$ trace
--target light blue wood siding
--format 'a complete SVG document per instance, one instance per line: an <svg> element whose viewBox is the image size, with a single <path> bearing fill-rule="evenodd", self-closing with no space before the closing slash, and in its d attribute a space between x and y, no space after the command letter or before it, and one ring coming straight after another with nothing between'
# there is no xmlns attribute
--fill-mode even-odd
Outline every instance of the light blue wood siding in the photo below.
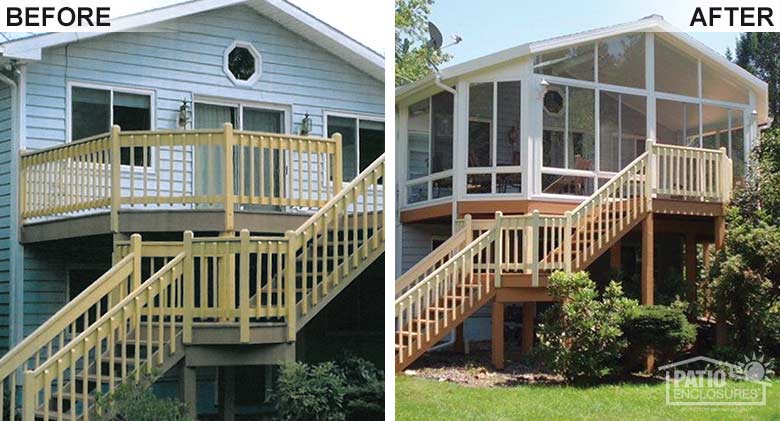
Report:
<svg viewBox="0 0 780 421"><path fill-rule="evenodd" d="M12 134L12 109L11 88L7 85L0 83L0 351L8 349L10 319L9 315L10 270L10 232L11 228L10 213L10 197Z"/></svg>
<svg viewBox="0 0 780 421"><path fill-rule="evenodd" d="M156 129L176 128L180 102L199 96L269 103L285 106L292 111L293 133L297 133L299 123L306 112L313 120L313 135L323 135L324 112L329 111L377 115L384 115L384 89L382 83L246 6L236 6L182 18L136 32L112 34L43 51L42 61L29 64L27 72L25 148L33 150L66 142L66 94L68 81L152 90L155 94ZM27 247L25 251L24 330L26 335L66 302L66 260L63 250ZM235 40L250 42L262 54L262 76L253 87L236 87L223 72L223 57L225 50ZM88 247L87 241L74 241L61 247L80 249ZM7 194L7 188L0 187L0 193Z"/></svg>

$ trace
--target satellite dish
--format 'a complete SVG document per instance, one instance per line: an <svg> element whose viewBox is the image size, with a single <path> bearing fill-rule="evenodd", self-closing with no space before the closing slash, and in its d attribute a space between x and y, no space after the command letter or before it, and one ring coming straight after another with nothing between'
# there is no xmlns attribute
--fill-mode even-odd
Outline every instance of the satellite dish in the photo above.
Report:
<svg viewBox="0 0 780 421"><path fill-rule="evenodd" d="M428 20L428 29L430 38L428 42L428 46L434 50L438 50L442 48L443 42L443 37L441 32L437 26L432 22Z"/></svg>

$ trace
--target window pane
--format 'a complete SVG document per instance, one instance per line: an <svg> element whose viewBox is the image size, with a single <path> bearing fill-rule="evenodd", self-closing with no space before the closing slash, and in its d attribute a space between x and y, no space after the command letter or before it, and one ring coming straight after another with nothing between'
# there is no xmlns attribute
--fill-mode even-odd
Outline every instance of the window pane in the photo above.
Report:
<svg viewBox="0 0 780 421"><path fill-rule="evenodd" d="M644 147L646 128L646 99L641 96L628 95L602 91L600 95L600 170L617 172L644 151Z"/></svg>
<svg viewBox="0 0 780 421"><path fill-rule="evenodd" d="M411 180L429 175L429 165L430 129L430 114L429 99L425 99L410 106L408 112L407 132L408 140L408 179Z"/></svg>
<svg viewBox="0 0 780 421"><path fill-rule="evenodd" d="M284 111L252 108L244 107L242 119L243 123L243 130L274 133L284 133Z"/></svg>
<svg viewBox="0 0 780 421"><path fill-rule="evenodd" d="M85 88L73 87L72 92L71 117L71 140L77 140L96 135L109 132L111 123L110 120L110 92L106 90L101 90Z"/></svg>
<svg viewBox="0 0 780 421"><path fill-rule="evenodd" d="M423 183L412 185L408 187L407 198L407 202L410 204L424 201L428 200L428 182L423 182Z"/></svg>
<svg viewBox="0 0 780 421"><path fill-rule="evenodd" d="M492 174L478 174L476 175L467 175L467 194L492 193Z"/></svg>
<svg viewBox="0 0 780 421"><path fill-rule="evenodd" d="M351 180L355 178L357 174L357 120L354 118L349 118L333 116L328 116L328 136L330 137L336 133L341 133L342 138L343 180Z"/></svg>
<svg viewBox="0 0 780 421"><path fill-rule="evenodd" d="M568 175L546 174L542 174L542 189L543 193L568 195L589 196L594 192L594 186L593 177L585 177Z"/></svg>
<svg viewBox="0 0 780 421"><path fill-rule="evenodd" d="M151 116L150 105L151 101L149 96L125 93L115 92L114 95L113 116L115 125L119 125L121 129L126 131L141 130L151 130ZM124 165L147 165L150 155L150 150L148 147L145 156L143 147L132 148L133 156L130 156L131 148L121 148L121 163Z"/></svg>
<svg viewBox="0 0 780 421"><path fill-rule="evenodd" d="M468 167L483 167L492 166L492 144L493 98L493 83L486 83L472 84L470 87L469 98L469 126L468 149Z"/></svg>
<svg viewBox="0 0 780 421"><path fill-rule="evenodd" d="M237 113L236 107L209 104L199 103L196 102L194 106L195 115L194 116L194 127L197 129L219 129L223 127L224 123L231 123L234 127L238 128Z"/></svg>
<svg viewBox="0 0 780 421"><path fill-rule="evenodd" d="M507 194L510 193L522 193L522 174L497 174L496 179L497 193Z"/></svg>
<svg viewBox="0 0 780 421"><path fill-rule="evenodd" d="M556 51L537 55L534 59L534 72L541 74L576 79L594 81L594 42Z"/></svg>
<svg viewBox="0 0 780 421"><path fill-rule="evenodd" d="M595 148L595 95L593 90L580 88L568 87L568 113L567 117L568 123L568 168L582 170L594 170Z"/></svg>
<svg viewBox="0 0 780 421"><path fill-rule="evenodd" d="M729 118L728 109L708 105L704 105L702 109L703 115L703 147L710 149L718 149L724 147L729 152Z"/></svg>
<svg viewBox="0 0 780 421"><path fill-rule="evenodd" d="M453 116L454 96L448 92L443 92L432 96L433 119L432 130L433 130L432 159L432 166L431 173L435 173L452 169L453 157L453 127L454 123Z"/></svg>
<svg viewBox="0 0 780 421"><path fill-rule="evenodd" d="M510 165L517 166L521 165L521 81L511 82L497 82L497 166Z"/></svg>
<svg viewBox="0 0 780 421"><path fill-rule="evenodd" d="M452 195L452 177L448 177L446 178L440 179L432 181L432 199L440 198L444 197L448 197Z"/></svg>
<svg viewBox="0 0 780 421"><path fill-rule="evenodd" d="M742 184L744 179L745 171L744 134L744 127L743 112L740 110L731 110L731 156L733 163L733 169L735 184Z"/></svg>
<svg viewBox="0 0 780 421"><path fill-rule="evenodd" d="M698 67L697 60L673 46L656 33L654 46L655 52L655 89L658 91L696 97L698 97Z"/></svg>
<svg viewBox="0 0 780 421"><path fill-rule="evenodd" d="M564 155L564 134L563 130L553 130L545 129L543 133L543 166L548 167L565 168Z"/></svg>
<svg viewBox="0 0 780 421"><path fill-rule="evenodd" d="M645 88L645 33L637 33L618 36L600 41L598 45L599 56L598 60L599 82L603 83L640 88Z"/></svg>
<svg viewBox="0 0 780 421"><path fill-rule="evenodd" d="M384 122L367 120L360 120L359 125L359 169L361 172L375 161L384 151L384 138L385 134L384 127Z"/></svg>
<svg viewBox="0 0 780 421"><path fill-rule="evenodd" d="M697 104L688 103L658 99L656 103L657 115L656 135L658 143L685 146L699 147L699 113Z"/></svg>
<svg viewBox="0 0 780 421"><path fill-rule="evenodd" d="M749 103L748 90L734 83L730 78L721 76L714 68L702 62L702 93L705 98L745 104Z"/></svg>

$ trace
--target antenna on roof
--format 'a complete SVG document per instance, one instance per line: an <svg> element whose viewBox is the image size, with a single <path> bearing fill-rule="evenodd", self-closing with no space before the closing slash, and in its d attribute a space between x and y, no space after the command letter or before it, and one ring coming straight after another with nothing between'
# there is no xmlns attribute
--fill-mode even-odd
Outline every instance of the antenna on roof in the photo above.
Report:
<svg viewBox="0 0 780 421"><path fill-rule="evenodd" d="M441 32L437 26L433 22L427 21L428 25L429 39L426 45L435 51L439 51L443 49L460 43L462 39L459 35L455 34L452 35L452 42L448 44L444 45L443 42L443 36ZM438 67L434 63L430 63L433 68L438 72Z"/></svg>

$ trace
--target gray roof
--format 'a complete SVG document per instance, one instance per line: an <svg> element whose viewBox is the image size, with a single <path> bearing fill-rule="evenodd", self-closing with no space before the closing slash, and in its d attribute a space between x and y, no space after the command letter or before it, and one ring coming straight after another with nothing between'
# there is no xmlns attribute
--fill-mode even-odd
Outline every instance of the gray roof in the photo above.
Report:
<svg viewBox="0 0 780 421"><path fill-rule="evenodd" d="M42 34L45 32L0 32L0 44L9 41L13 41L30 37Z"/></svg>

